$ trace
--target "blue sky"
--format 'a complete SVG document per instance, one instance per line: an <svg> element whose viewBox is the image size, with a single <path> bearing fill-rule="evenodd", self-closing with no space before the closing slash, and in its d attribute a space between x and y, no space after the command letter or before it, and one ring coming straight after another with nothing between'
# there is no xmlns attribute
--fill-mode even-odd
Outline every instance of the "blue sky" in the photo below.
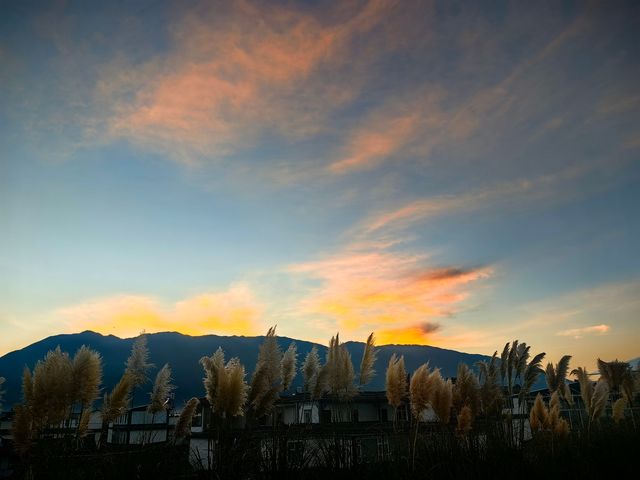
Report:
<svg viewBox="0 0 640 480"><path fill-rule="evenodd" d="M363 339L373 330L381 343L419 343L489 354L516 337L555 359L568 352L577 364L594 366L595 357L628 359L640 355L640 257L637 253L640 164L640 66L637 57L640 10L635 3L401 2L373 1L343 2L3 2L0 11L0 263L0 354L53 334L91 329L128 337L146 331L177 330L185 333L259 334L275 323L280 334L324 342L339 329L344 339Z"/></svg>

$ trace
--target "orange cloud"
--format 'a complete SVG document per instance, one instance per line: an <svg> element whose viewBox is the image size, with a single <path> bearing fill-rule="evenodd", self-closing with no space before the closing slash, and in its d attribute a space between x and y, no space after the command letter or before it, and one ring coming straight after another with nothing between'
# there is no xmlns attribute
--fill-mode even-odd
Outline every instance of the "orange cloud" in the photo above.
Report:
<svg viewBox="0 0 640 480"><path fill-rule="evenodd" d="M290 266L291 271L322 282L300 303L300 313L324 316L336 320L338 328L346 333L363 332L368 329L378 331L387 330L391 324L415 333L415 325L420 325L424 335L424 326L427 319L449 316L460 310L468 296L470 284L489 276L491 272L489 268L458 269L454 268L434 268L425 264L425 256L396 253L384 250L370 251L348 250L323 260Z"/></svg>
<svg viewBox="0 0 640 480"><path fill-rule="evenodd" d="M263 330L260 320L263 308L257 303L248 287L240 284L231 287L228 291L204 293L179 301L172 305L166 305L151 297L130 295L123 295L91 301L57 310L55 315L68 331L73 332L89 329L105 334L113 334L125 337L136 336L142 329L148 332L175 331L192 335L214 334L227 335L254 335Z"/></svg>
<svg viewBox="0 0 640 480"><path fill-rule="evenodd" d="M421 325L415 325L401 328L387 329L381 329L376 332L377 343L380 345L391 344L418 344L420 345L433 343L432 333L437 332L440 328L440 324L430 323L428 322Z"/></svg>

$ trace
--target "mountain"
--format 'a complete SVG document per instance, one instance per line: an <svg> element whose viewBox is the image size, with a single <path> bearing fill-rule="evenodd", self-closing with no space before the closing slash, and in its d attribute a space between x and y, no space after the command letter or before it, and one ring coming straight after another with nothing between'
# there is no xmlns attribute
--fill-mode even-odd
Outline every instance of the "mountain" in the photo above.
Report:
<svg viewBox="0 0 640 480"><path fill-rule="evenodd" d="M221 346L227 359L238 356L245 366L249 379L255 365L259 347L265 337L219 336L215 335L189 336L174 332L147 334L151 361L157 366L150 376L155 377L156 369L168 362L172 368L176 392L176 406L191 397L204 395L202 384L203 371L198 362L202 356L210 355ZM21 375L25 365L30 368L49 351L57 346L73 355L80 346L86 345L101 353L103 360L103 388L109 391L121 376L134 339L122 339L112 335L106 336L90 331L52 336L21 349L0 357L0 376L7 378L4 386L5 394L3 404L5 410L21 399ZM385 345L379 347L375 368L377 373L372 382L366 386L366 390L384 390L386 366L392 353L404 355L407 371L411 372L427 360L431 367L439 367L444 376L454 376L458 363L463 362L471 365L488 357L482 355L470 354L430 346L410 345ZM310 342L278 336L278 341L283 350L294 340L298 349L299 365L314 344ZM357 372L364 347L362 342L346 342L345 345L351 354ZM136 393L135 404L145 403L152 385L146 384L143 392ZM317 344L321 359L325 357L327 347ZM292 388L302 385L302 375L297 375Z"/></svg>

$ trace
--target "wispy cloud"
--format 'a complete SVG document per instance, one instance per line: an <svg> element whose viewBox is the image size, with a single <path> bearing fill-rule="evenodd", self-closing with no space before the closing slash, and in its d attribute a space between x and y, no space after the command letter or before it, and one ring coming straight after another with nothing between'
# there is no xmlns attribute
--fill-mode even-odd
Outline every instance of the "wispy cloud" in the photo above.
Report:
<svg viewBox="0 0 640 480"><path fill-rule="evenodd" d="M134 92L134 101L120 104L110 122L112 135L125 137L148 148L159 149L182 161L222 156L248 147L264 135L275 134L283 138L307 137L321 131L333 111L353 99L359 82L357 73L327 82L322 79L323 73L341 71L348 67L353 47L351 41L375 28L393 7L393 2L371 1L357 8L341 8L330 22L300 9L273 4L258 6L250 2L236 2L214 7L201 7L181 20L173 30L171 53L145 66L141 76L129 78L134 82L123 87ZM103 81L103 88L112 93L108 78Z"/></svg>
<svg viewBox="0 0 640 480"><path fill-rule="evenodd" d="M603 324L584 327L576 328L560 331L556 335L562 336L568 336L572 337L576 339L580 339L586 335L590 335L595 334L601 335L605 334L609 332L611 328L609 325Z"/></svg>

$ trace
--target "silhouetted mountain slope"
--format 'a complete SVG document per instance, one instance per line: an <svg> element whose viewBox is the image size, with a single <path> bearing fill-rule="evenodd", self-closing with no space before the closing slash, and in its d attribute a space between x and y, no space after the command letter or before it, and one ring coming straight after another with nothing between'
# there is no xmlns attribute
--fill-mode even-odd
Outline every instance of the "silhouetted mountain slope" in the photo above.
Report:
<svg viewBox="0 0 640 480"><path fill-rule="evenodd" d="M147 334L151 360L157 366L149 375L154 378L158 368L168 362L172 368L176 392L176 404L180 405L187 398L204 395L202 384L203 371L198 362L202 356L212 354L218 347L222 347L227 359L237 356L246 367L248 380L255 365L259 347L264 337L219 336L215 335L190 336L172 332ZM0 376L6 377L4 406L5 410L21 399L21 376L25 364L30 368L50 350L57 346L73 355L80 346L86 345L102 353L104 369L103 389L111 389L121 376L134 339L123 339L110 335L106 336L89 331L76 334L66 334L49 337L19 350L0 357ZM404 355L408 373L412 372L421 364L428 361L431 367L440 367L444 376L454 376L458 363L464 362L470 365L486 357L481 355L469 354L430 346L408 345L386 345L380 347L375 367L377 374L366 390L384 390L386 366L392 353ZM279 342L284 351L293 340L297 343L299 366L314 343L279 337ZM346 346L350 352L357 372L364 347L362 342L345 342ZM135 404L145 403L151 388L150 383L135 395ZM300 373L293 384L294 389L303 383ZM326 347L318 345L321 358L325 357Z"/></svg>

